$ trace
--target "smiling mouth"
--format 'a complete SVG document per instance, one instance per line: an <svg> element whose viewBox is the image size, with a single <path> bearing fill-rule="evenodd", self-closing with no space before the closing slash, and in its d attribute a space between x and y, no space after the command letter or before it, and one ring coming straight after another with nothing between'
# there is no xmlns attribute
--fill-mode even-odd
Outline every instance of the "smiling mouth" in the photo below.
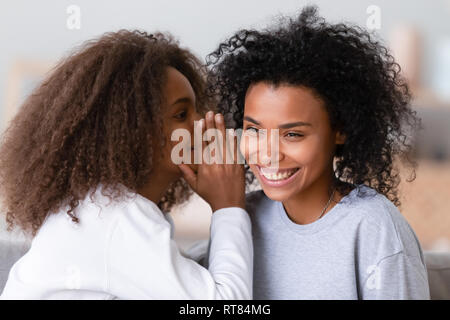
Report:
<svg viewBox="0 0 450 320"><path fill-rule="evenodd" d="M259 173L266 179L269 181L277 182L276 181L280 182L288 179L296 173L300 168L294 168L282 169L280 168L276 169L260 167L258 166Z"/></svg>

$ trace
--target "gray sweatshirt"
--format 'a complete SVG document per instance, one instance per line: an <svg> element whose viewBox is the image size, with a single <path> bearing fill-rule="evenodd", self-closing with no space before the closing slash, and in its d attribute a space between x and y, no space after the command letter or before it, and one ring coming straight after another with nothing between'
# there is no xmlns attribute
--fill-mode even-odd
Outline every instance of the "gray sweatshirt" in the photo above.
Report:
<svg viewBox="0 0 450 320"><path fill-rule="evenodd" d="M271 200L261 191L252 192L247 198L247 209L252 221L254 248L254 274L253 289L254 299L429 299L429 290L426 269L421 248L414 232L393 203L373 189L361 185L354 189L320 219L310 224L300 225L290 220L281 202ZM358 189L365 193L358 196Z"/></svg>

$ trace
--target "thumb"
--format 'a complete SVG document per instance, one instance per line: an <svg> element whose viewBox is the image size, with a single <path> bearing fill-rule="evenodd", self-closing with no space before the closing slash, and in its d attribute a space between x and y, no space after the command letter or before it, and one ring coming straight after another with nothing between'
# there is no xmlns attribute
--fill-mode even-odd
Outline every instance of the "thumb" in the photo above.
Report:
<svg viewBox="0 0 450 320"><path fill-rule="evenodd" d="M188 165L184 164L179 164L178 166L182 173L184 178L189 185L194 189L196 188L197 178L196 174L194 172Z"/></svg>

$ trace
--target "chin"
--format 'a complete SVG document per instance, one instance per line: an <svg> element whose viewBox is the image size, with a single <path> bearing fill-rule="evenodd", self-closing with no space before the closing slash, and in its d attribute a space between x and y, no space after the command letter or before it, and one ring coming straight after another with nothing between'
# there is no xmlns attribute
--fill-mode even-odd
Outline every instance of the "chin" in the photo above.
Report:
<svg viewBox="0 0 450 320"><path fill-rule="evenodd" d="M274 201L277 201L282 202L287 200L295 193L291 190L274 190L271 188L267 188L263 187L263 191L266 196L270 199Z"/></svg>

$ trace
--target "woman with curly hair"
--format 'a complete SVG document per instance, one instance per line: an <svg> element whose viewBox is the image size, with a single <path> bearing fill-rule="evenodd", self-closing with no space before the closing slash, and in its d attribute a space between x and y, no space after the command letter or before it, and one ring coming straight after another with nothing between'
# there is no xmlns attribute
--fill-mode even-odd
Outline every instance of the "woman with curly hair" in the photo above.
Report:
<svg viewBox="0 0 450 320"><path fill-rule="evenodd" d="M242 128L241 152L263 189L247 196L247 209L252 219L254 247L254 299L429 299L427 276L421 247L413 231L395 206L400 204L397 193L399 176L393 161L398 158L406 159L411 148L408 131L421 125L409 106L410 94L396 64L387 49L361 28L342 23L331 25L318 16L314 7L306 7L296 20L287 19L275 27L263 31L241 30L219 46L208 58L211 74L209 91L219 97L219 109L234 128ZM274 161L262 152L264 136L271 152L277 155ZM414 162L409 160L414 172Z"/></svg>
<svg viewBox="0 0 450 320"><path fill-rule="evenodd" d="M89 42L69 57L63 60L26 101L4 134L0 150L0 193L10 228L18 226L34 235L31 248L13 267L2 295L2 299L198 299L251 298L252 261L251 223L244 209L244 170L242 165L177 165L171 161L172 132L178 128L193 132L194 120L199 120L207 104L204 72L198 59L167 35L122 30ZM211 205L213 212L211 231L211 255L209 270L181 254L172 238L171 220L165 214L172 205L186 199L190 192L180 177L189 169L190 181L194 190ZM213 128L225 130L223 117L210 111L199 122L202 130Z"/></svg>

